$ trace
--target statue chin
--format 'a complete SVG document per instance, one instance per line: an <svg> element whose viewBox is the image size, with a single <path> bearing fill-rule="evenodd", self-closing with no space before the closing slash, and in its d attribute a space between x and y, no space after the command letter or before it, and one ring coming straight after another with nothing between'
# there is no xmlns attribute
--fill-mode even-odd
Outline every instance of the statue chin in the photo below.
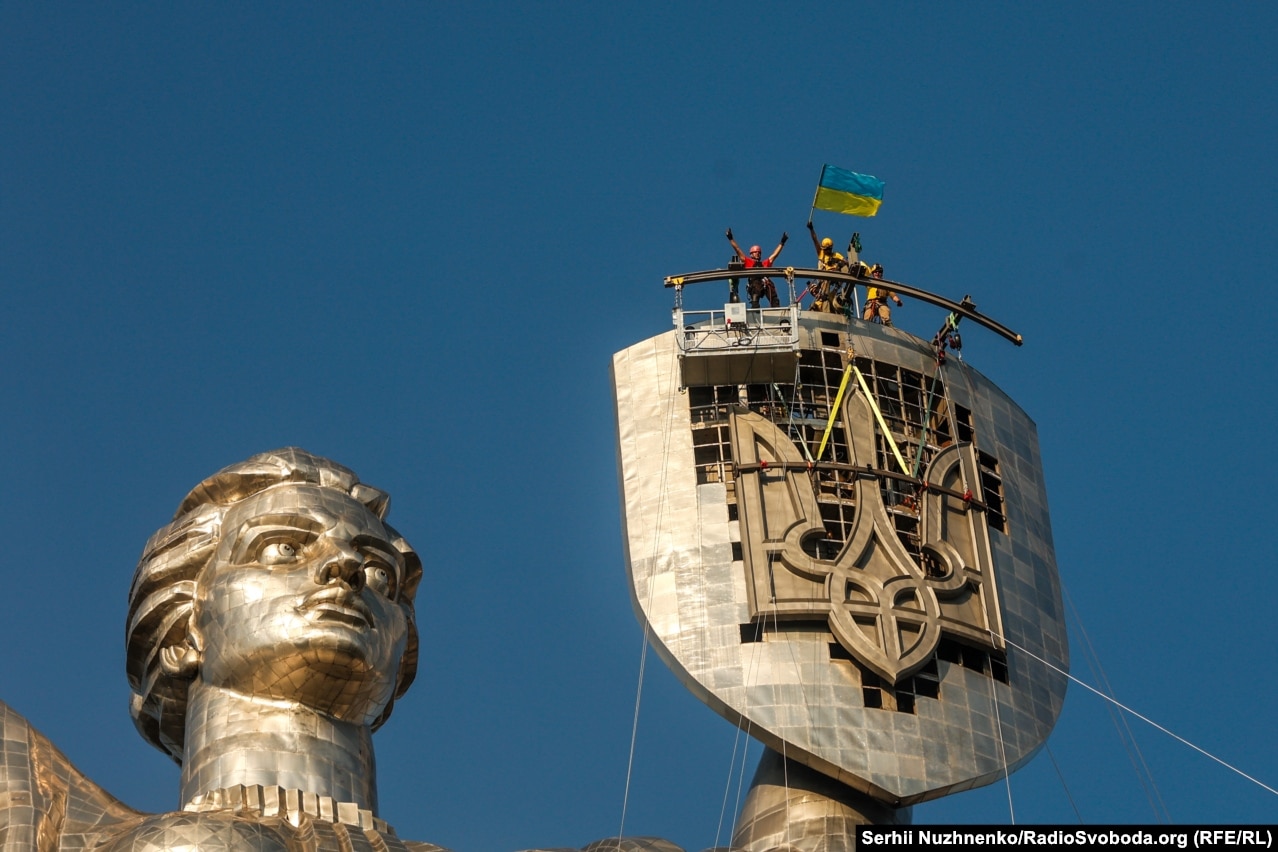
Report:
<svg viewBox="0 0 1278 852"><path fill-rule="evenodd" d="M188 693L198 690L224 690L271 707L288 707L300 713L318 713L340 722L371 727L383 714L394 697L395 681L393 674L370 667L363 655L352 654L336 643L321 644L317 642L286 655L276 656L268 667L227 672L198 672L188 689ZM256 671L271 671L270 679L258 677Z"/></svg>

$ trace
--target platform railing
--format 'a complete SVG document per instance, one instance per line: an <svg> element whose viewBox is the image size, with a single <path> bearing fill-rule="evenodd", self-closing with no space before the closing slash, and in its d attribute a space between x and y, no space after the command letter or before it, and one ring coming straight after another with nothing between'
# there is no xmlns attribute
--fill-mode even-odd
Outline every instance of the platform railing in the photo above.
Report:
<svg viewBox="0 0 1278 852"><path fill-rule="evenodd" d="M751 308L742 303L726 304L722 309L700 310L684 310L677 306L673 312L674 326L681 331L678 337L679 349L685 354L715 354L727 351L740 351L745 348L755 351L793 351L798 345L798 319L796 306L783 307Z"/></svg>
<svg viewBox="0 0 1278 852"><path fill-rule="evenodd" d="M757 267L743 270L712 270L665 277L664 286L675 289L675 313L683 312L683 288L689 285L722 280L750 280L755 278L784 276L792 289L795 279L824 280L855 285L880 287L948 310L953 316L966 318L994 332L1018 346L1023 342L1021 335L978 311L969 296L958 302L901 282L884 279L871 279L847 273L824 270L787 267L783 268L772 267L766 268ZM793 310L793 289L790 308L768 309L773 310Z"/></svg>

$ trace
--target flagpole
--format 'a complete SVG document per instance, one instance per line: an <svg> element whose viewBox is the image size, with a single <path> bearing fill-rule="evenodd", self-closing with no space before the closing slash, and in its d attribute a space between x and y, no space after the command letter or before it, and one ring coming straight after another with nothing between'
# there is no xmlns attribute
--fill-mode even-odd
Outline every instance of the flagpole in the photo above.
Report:
<svg viewBox="0 0 1278 852"><path fill-rule="evenodd" d="M819 195L822 181L824 177L825 170L827 166L823 163L823 167L819 177L818 181L809 215L808 224L810 226L813 220L813 215L815 208L815 204Z"/></svg>

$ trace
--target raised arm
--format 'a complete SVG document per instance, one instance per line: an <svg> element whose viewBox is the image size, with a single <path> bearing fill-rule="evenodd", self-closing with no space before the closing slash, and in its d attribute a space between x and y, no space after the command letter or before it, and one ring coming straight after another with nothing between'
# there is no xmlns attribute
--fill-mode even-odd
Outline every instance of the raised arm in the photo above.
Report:
<svg viewBox="0 0 1278 852"><path fill-rule="evenodd" d="M735 251L737 257L743 260L747 256L745 252L743 252L739 245L735 242L731 228L726 229L726 236Z"/></svg>
<svg viewBox="0 0 1278 852"><path fill-rule="evenodd" d="M773 263L782 251L784 246L788 240L788 232L784 232L774 252L769 256L768 260L769 264Z"/></svg>

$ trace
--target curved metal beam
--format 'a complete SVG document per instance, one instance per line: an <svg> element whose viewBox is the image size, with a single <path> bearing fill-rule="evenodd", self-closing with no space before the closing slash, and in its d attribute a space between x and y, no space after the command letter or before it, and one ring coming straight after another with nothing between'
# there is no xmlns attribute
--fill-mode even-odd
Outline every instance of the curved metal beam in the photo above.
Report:
<svg viewBox="0 0 1278 852"><path fill-rule="evenodd" d="M975 310L975 304L966 295L961 303L909 285L886 279L871 279L840 272L805 268L785 267L756 267L751 269L733 270L711 270L666 277L664 283L667 288L734 278L746 279L792 275L796 278L818 279L838 281L869 286L881 286L903 295L938 306L986 327L1018 346L1023 344L1022 336L996 321Z"/></svg>

